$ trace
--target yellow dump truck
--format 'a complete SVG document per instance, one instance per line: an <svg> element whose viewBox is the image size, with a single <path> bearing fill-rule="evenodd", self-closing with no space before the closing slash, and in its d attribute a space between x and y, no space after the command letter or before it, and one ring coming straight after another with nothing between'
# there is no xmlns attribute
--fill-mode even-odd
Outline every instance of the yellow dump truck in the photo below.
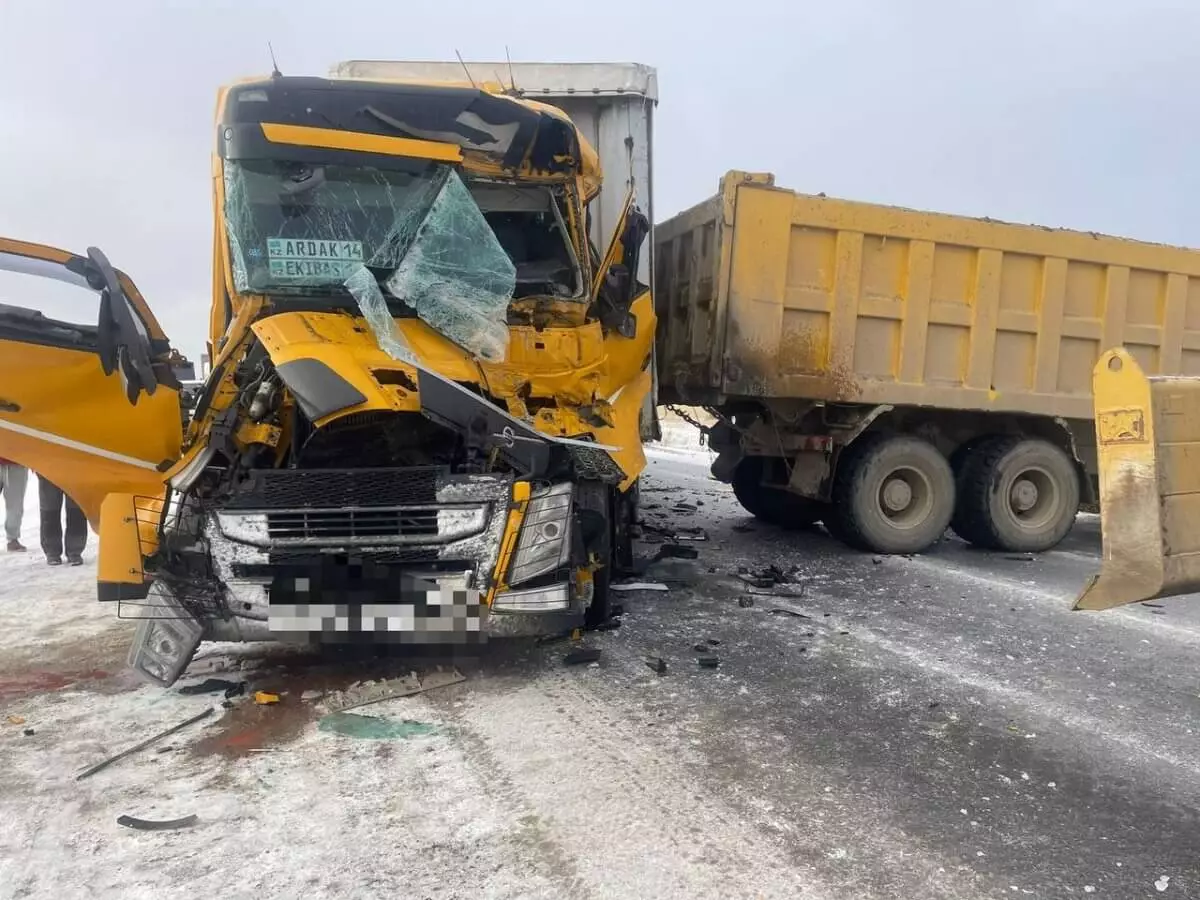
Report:
<svg viewBox="0 0 1200 900"><path fill-rule="evenodd" d="M75 283L100 297L98 320L82 325L47 319L34 310L0 305L0 454L50 477L79 502L100 536L99 595L143 619L130 659L136 671L164 686L178 678L202 640L462 642L490 634L543 634L607 616L610 573L628 554L644 436L654 433L653 375L655 316L641 258L650 222L634 202L650 189L633 174L652 103L653 72L642 67L511 69L508 85L460 71L441 79L395 62L386 77L266 77L221 89L214 135L214 280L209 347L212 367L184 432L170 344L131 281L94 248L83 255L12 241L0 242L0 267ZM601 159L583 131L551 101L560 92L614 131L607 108L629 102L644 115L612 164L617 202L601 192ZM609 233L599 245L588 225L602 215Z"/></svg>
<svg viewBox="0 0 1200 900"><path fill-rule="evenodd" d="M1103 553L1101 574L1091 580L1075 603L1077 609L1100 610L1131 603L1200 591L1200 377L1147 376L1133 355L1123 348L1107 351L1096 365L1094 374L1096 439L1098 445Z"/></svg>
<svg viewBox="0 0 1200 900"><path fill-rule="evenodd" d="M923 551L952 527L962 538L980 547L1035 552L1053 547L1069 532L1080 503L1097 501L1091 374L1103 350L1122 345L1151 375L1200 374L1200 252L1087 233L1017 225L809 196L776 187L772 175L730 172L714 197L658 225L654 239L660 400L707 408L721 420L710 434L715 476L730 483L744 508L777 525L803 527L822 520L830 532L856 547L882 553Z"/></svg>

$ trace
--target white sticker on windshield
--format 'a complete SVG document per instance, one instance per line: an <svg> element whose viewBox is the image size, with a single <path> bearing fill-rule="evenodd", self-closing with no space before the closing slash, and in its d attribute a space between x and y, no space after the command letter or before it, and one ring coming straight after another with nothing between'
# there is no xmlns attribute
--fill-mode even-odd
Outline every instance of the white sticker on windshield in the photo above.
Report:
<svg viewBox="0 0 1200 900"><path fill-rule="evenodd" d="M276 278L290 278L305 279L318 278L343 279L361 265L363 260L362 242L356 241L286 238L279 237L267 239L267 250L271 277Z"/></svg>

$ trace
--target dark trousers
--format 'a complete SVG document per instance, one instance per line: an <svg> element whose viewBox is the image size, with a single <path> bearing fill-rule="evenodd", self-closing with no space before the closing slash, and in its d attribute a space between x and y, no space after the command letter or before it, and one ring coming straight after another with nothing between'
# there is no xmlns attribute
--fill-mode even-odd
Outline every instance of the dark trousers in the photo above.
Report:
<svg viewBox="0 0 1200 900"><path fill-rule="evenodd" d="M64 502L66 509L65 553L69 557L81 555L86 545L88 526L85 516L79 506L54 484L39 476L40 532L42 550L48 558L62 558L64 550L64 538L62 524Z"/></svg>

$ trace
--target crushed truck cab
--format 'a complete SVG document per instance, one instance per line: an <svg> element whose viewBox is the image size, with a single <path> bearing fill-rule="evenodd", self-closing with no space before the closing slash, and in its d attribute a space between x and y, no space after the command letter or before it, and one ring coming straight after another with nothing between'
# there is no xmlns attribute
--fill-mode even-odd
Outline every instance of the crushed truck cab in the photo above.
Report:
<svg viewBox="0 0 1200 900"><path fill-rule="evenodd" d="M619 560L629 558L637 479L645 464L640 437L652 429L654 312L648 287L636 276L648 224L630 189L606 247L598 248L588 234L589 207L601 192L600 158L569 118L555 107L510 96L497 86L382 80L275 77L230 85L219 93L214 161L214 284L209 349L212 365L183 434L169 345L133 285L101 259L5 244L0 248L57 265L102 293L101 318L94 335L58 337L32 313L0 311L0 337L48 374L43 385L4 347L5 404L0 407L0 453L52 477L81 502L100 535L99 593L142 621L129 661L144 677L166 686L179 677L202 640L465 642L491 634L544 634L608 616L608 582ZM61 397L88 396L89 418L71 417Z"/></svg>

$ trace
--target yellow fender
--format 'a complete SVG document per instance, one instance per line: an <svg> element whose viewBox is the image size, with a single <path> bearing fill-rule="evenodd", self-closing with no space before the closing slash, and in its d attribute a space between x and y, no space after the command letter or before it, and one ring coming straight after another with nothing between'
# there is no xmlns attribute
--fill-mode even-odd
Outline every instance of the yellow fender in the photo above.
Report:
<svg viewBox="0 0 1200 900"><path fill-rule="evenodd" d="M1093 372L1103 552L1101 573L1092 577L1075 602L1074 609L1101 610L1151 599L1186 594L1200 590L1200 376L1146 376L1132 355L1122 348L1104 352Z"/></svg>

